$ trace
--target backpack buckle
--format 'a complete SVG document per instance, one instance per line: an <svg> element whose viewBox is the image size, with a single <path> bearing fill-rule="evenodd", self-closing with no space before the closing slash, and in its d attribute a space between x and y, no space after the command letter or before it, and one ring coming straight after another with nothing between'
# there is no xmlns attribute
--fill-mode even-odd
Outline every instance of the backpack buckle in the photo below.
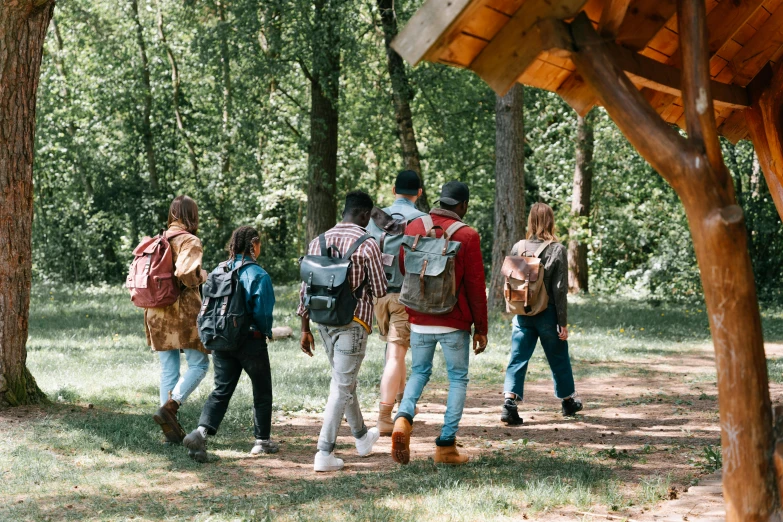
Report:
<svg viewBox="0 0 783 522"><path fill-rule="evenodd" d="M333 284L336 276L332 275L330 277L329 283L329 287L328 287L330 291L333 290Z"/></svg>

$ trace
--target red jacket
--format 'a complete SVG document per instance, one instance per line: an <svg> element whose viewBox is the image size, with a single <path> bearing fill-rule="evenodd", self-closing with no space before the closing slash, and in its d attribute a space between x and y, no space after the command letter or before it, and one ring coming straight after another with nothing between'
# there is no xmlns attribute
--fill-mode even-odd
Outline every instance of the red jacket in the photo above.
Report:
<svg viewBox="0 0 783 522"><path fill-rule="evenodd" d="M455 275L458 291L458 303L448 315L432 315L420 313L406 307L411 324L434 326L445 326L467 331L475 324L475 334L486 335L488 331L487 299L484 268L478 231L466 226L457 231L451 239L460 242L461 246L455 259ZM434 225L440 226L443 230L435 228L437 237L441 237L446 229L458 219L455 213L434 208L431 214ZM410 235L424 234L424 226L421 219L416 219L407 226L405 234ZM404 274L404 251L400 253L400 269Z"/></svg>

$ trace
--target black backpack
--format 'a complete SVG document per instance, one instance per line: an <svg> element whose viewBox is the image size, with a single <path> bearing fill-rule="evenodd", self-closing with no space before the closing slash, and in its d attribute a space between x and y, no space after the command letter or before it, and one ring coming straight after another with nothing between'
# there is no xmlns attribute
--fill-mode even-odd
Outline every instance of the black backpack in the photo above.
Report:
<svg viewBox="0 0 783 522"><path fill-rule="evenodd" d="M203 298L202 305L197 321L199 337L206 349L214 351L228 351L238 349L248 336L252 320L246 308L245 292L239 280L238 270L247 263L243 262L230 269L227 262L222 263L210 273L202 289Z"/></svg>
<svg viewBox="0 0 783 522"><path fill-rule="evenodd" d="M358 300L357 293L360 297L367 282L366 277L356 291L352 291L349 279L349 274L352 266L351 257L361 245L365 241L371 238L370 234L365 234L356 240L343 256L336 247L327 247L325 235L321 234L319 238L321 255L306 255L300 259L300 277L306 286L304 301L304 307L309 311L310 319L319 324L331 326L343 326L352 322Z"/></svg>

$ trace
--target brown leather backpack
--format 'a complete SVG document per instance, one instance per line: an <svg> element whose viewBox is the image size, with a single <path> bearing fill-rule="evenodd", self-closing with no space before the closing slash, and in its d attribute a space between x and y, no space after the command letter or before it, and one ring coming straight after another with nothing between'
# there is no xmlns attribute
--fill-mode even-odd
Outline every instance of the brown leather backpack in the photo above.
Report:
<svg viewBox="0 0 783 522"><path fill-rule="evenodd" d="M504 292L507 312L525 316L537 315L545 310L548 304L548 295L544 286L544 268L541 264L540 254L553 242L549 241L545 242L530 256L526 248L527 242L523 239L512 247L512 255L506 257L500 273L505 277Z"/></svg>
<svg viewBox="0 0 783 522"><path fill-rule="evenodd" d="M157 308L169 306L176 302L180 294L180 284L174 274L175 269L170 239L189 232L183 231L177 231L169 234L163 233L154 237L144 237L140 243L133 251L134 259L130 267L129 274L126 280L126 286L130 291L132 303L136 306L142 308Z"/></svg>

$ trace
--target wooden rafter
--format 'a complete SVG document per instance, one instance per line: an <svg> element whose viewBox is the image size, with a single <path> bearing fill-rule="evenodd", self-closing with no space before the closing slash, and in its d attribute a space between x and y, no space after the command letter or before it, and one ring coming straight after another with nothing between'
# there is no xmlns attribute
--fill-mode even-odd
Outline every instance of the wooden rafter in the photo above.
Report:
<svg viewBox="0 0 783 522"><path fill-rule="evenodd" d="M608 0L601 13L601 17L598 26L598 31L601 37L615 39L632 0Z"/></svg>

